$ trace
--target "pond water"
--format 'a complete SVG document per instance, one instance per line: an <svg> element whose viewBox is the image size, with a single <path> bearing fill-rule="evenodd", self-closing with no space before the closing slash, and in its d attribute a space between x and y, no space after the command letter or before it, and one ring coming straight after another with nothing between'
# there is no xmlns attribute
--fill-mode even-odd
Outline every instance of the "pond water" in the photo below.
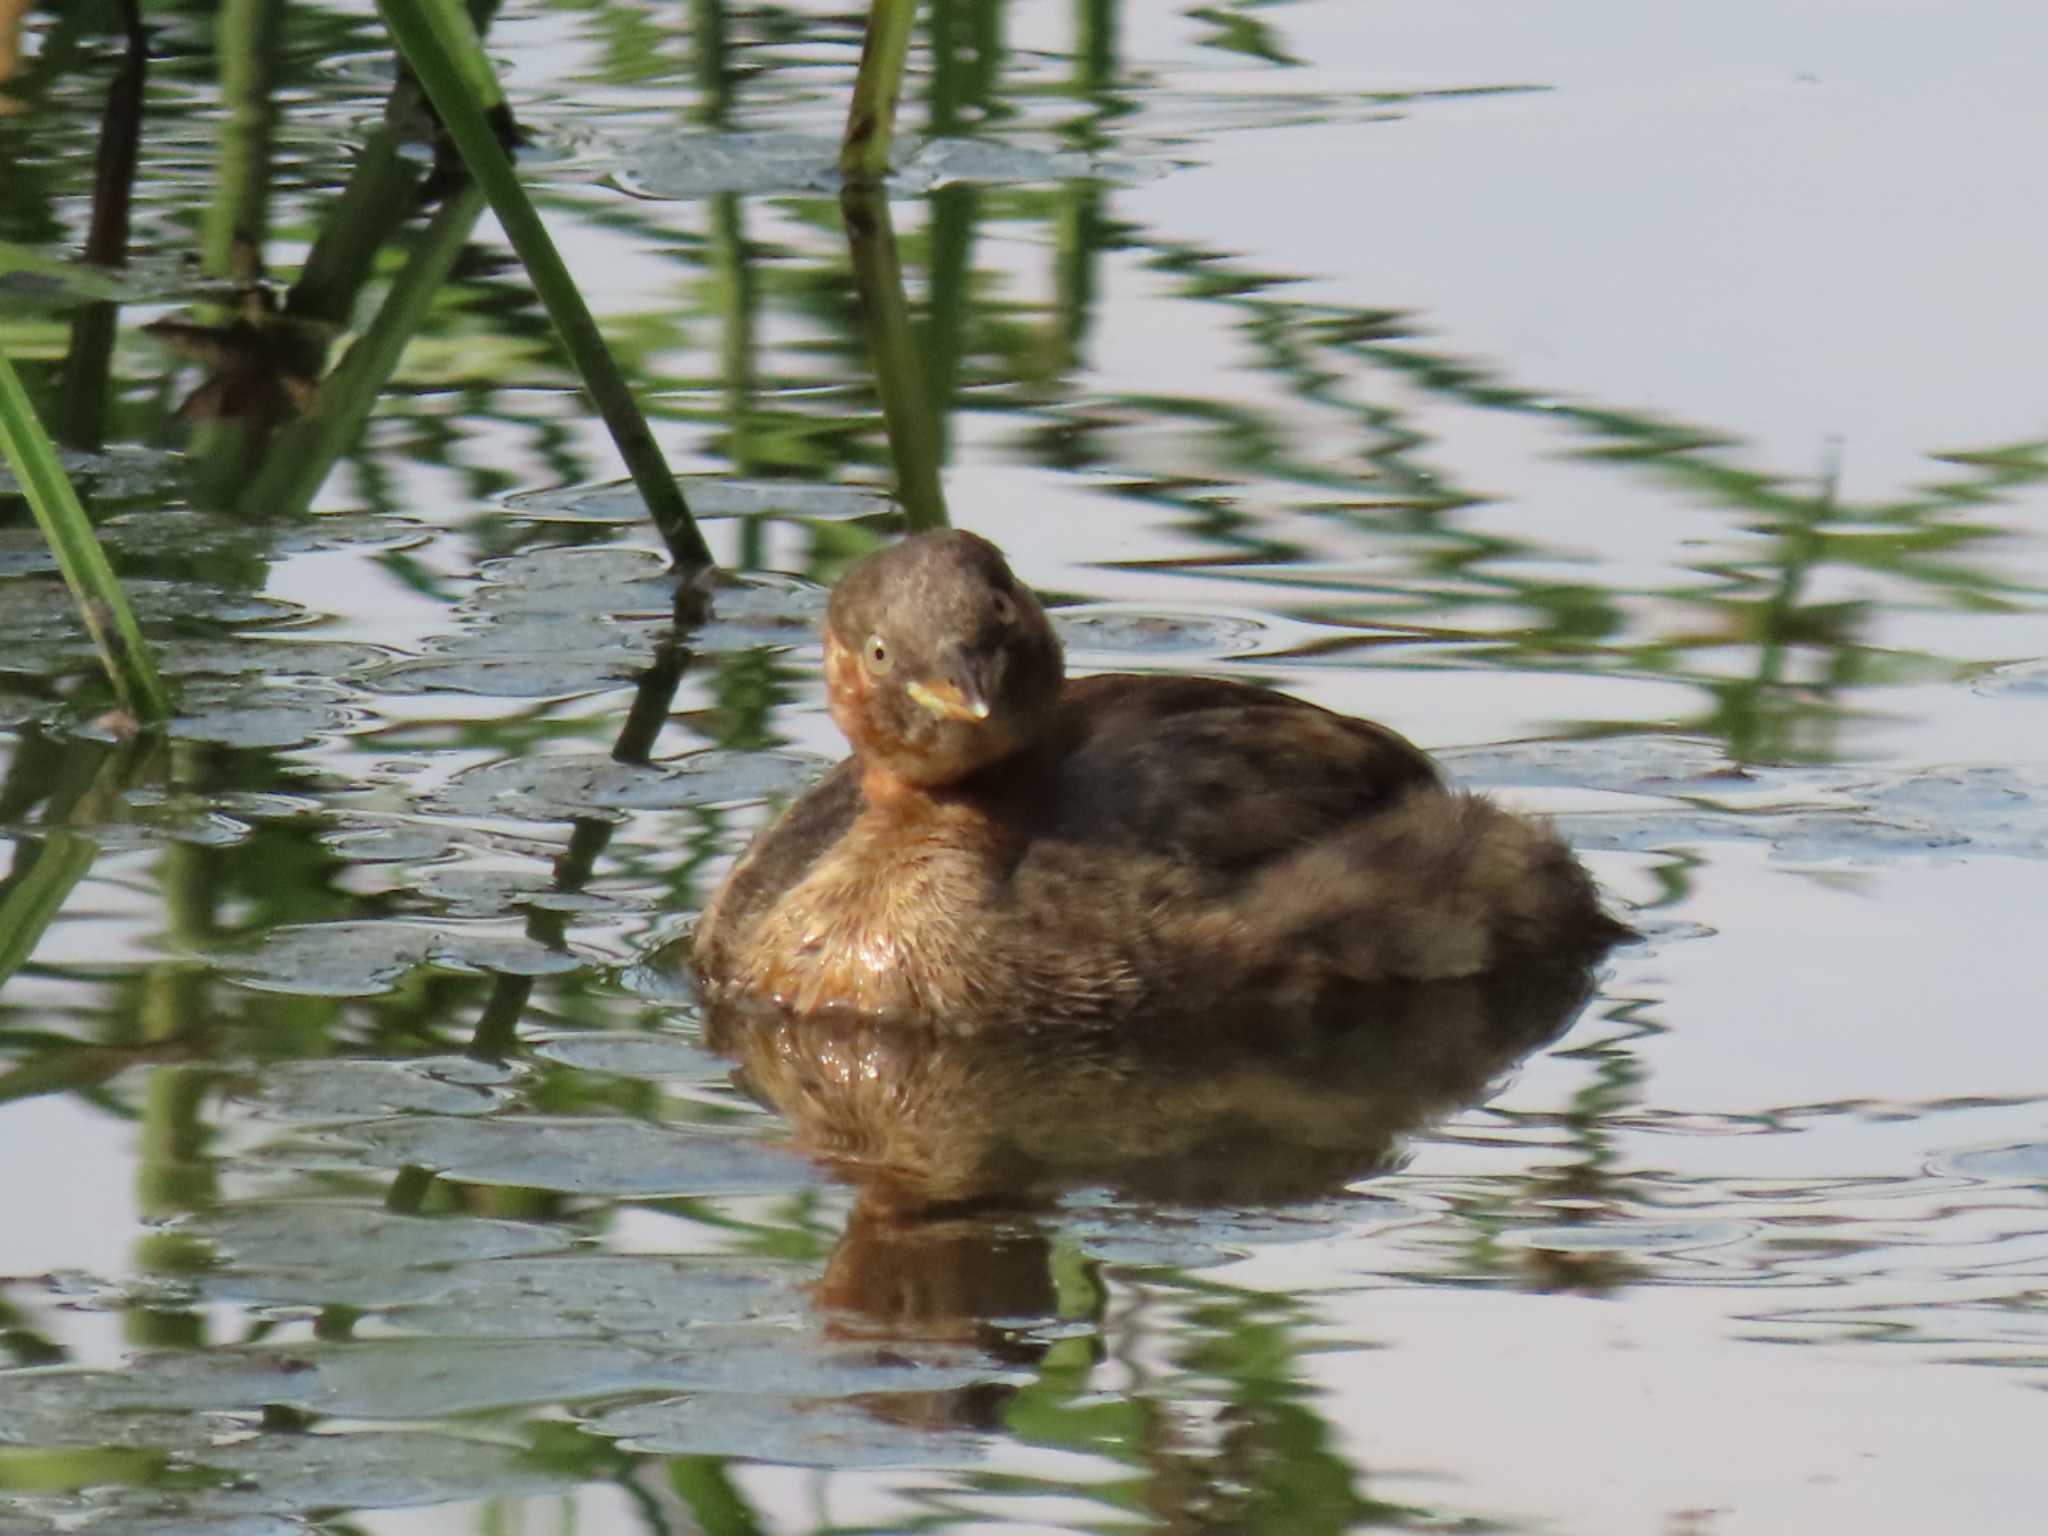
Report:
<svg viewBox="0 0 2048 1536"><path fill-rule="evenodd" d="M529 142L521 166L729 574L682 592L517 263L467 193L422 206L419 114L367 3L149 4L147 60L125 54L113 7L0 5L0 343L25 373L182 699L169 739L128 742L21 497L0 504L0 1533L1497 1529L1632 1533L2035 1529L2048 1366L2048 1066L2034 953L2048 904L2048 320L2040 295L2043 10L2006 0L1737 0L1710 8L1475 0L933 3L914 55L890 222L853 248L828 175L862 18L824 5L509 1L486 34ZM836 572L939 505L996 541L1054 607L1075 665L1251 678L1390 723L1508 802L1552 814L1647 937L1577 989L1435 998L1342 1036L1175 1051L928 1048L830 1031L710 1031L666 954L760 818L836 755L811 630ZM931 1191L1013 1198L935 1218L904 1196L905 1167Z"/></svg>

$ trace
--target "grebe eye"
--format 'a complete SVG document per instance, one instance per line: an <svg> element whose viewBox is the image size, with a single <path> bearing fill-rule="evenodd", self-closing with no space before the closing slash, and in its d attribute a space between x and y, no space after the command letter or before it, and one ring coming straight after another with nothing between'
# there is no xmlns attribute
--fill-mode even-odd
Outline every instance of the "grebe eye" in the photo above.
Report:
<svg viewBox="0 0 2048 1536"><path fill-rule="evenodd" d="M879 635L871 635L865 643L863 650L864 659L869 670L876 675L885 675L892 665L892 658L886 645Z"/></svg>
<svg viewBox="0 0 2048 1536"><path fill-rule="evenodd" d="M992 594L991 610L998 625L1007 626L1015 621L1017 614L1017 608L1013 599L1006 593L998 591Z"/></svg>

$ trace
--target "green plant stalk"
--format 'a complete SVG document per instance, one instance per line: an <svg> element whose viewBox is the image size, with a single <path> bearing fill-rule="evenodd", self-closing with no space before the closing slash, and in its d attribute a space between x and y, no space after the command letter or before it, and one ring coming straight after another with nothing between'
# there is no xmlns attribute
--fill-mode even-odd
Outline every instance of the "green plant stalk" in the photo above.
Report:
<svg viewBox="0 0 2048 1536"><path fill-rule="evenodd" d="M382 388L396 370L405 348L420 328L482 210L482 193L468 186L445 201L385 297L373 321L353 343L339 364L321 381L313 410L284 429L260 469L236 499L240 510L262 516L296 516L306 511L337 459L356 442Z"/></svg>
<svg viewBox="0 0 2048 1536"><path fill-rule="evenodd" d="M44 837L37 848L22 850L20 870L0 889L0 987L24 964L76 885L87 875L99 852L98 843L84 834L63 828Z"/></svg>
<svg viewBox="0 0 2048 1536"><path fill-rule="evenodd" d="M286 314L348 326L357 298L373 274L379 252L417 208L429 169L402 150L400 126L424 121L429 116L423 91L415 75L404 69L385 100L382 122L365 138L339 196L321 216L319 231L283 304ZM505 111L501 91L480 45L473 56L465 55L476 71L471 83L476 98L492 113ZM479 34L486 29L497 0L466 0L465 8Z"/></svg>
<svg viewBox="0 0 2048 1536"><path fill-rule="evenodd" d="M916 0L871 0L862 55L853 91L840 157L841 175L851 183L879 182L888 171L895 118L916 11Z"/></svg>
<svg viewBox="0 0 2048 1536"><path fill-rule="evenodd" d="M72 486L11 362L0 352L0 448L25 491L33 513L77 602L123 708L142 726L161 724L171 715L171 701L137 623Z"/></svg>
<svg viewBox="0 0 2048 1536"><path fill-rule="evenodd" d="M926 374L936 454L942 466L949 457L951 415L958 389L974 276L973 255L981 198L980 188L964 183L937 188L928 196L926 315L919 346Z"/></svg>
<svg viewBox="0 0 2048 1536"><path fill-rule="evenodd" d="M272 95L278 78L284 7L282 0L226 0L220 9L216 30L221 99L225 108L213 195L203 218L202 249L207 271L214 276L240 278L235 253L237 242L247 240L260 247L268 228L272 157L278 109Z"/></svg>
<svg viewBox="0 0 2048 1536"><path fill-rule="evenodd" d="M1108 89L1115 84L1118 46L1118 0L1075 0L1075 45L1076 83L1086 93L1093 94Z"/></svg>
<svg viewBox="0 0 2048 1536"><path fill-rule="evenodd" d="M948 526L941 476L942 436L912 324L887 199L875 188L850 185L842 190L841 203L863 322L868 335L889 450L896 467L898 496L912 532Z"/></svg>
<svg viewBox="0 0 2048 1536"><path fill-rule="evenodd" d="M649 429L576 286L518 178L470 81L476 71L489 69L476 34L465 13L449 0L379 0L379 9L397 45L420 82L519 257L649 509L656 526L678 565L711 565L712 556Z"/></svg>
<svg viewBox="0 0 2048 1536"><path fill-rule="evenodd" d="M211 277L243 290L261 281L270 209L279 105L275 99L281 70L283 0L222 0L216 21L216 65L221 105L216 156L199 230L202 268ZM187 493L194 504L209 511L225 508L251 469L265 438L257 414L202 413L186 441ZM233 302L201 305L198 313L217 326L236 318Z"/></svg>
<svg viewBox="0 0 2048 1536"><path fill-rule="evenodd" d="M119 305L107 303L80 306L71 316L70 339L51 412L51 428L56 439L67 446L89 452L98 451L104 443L112 356L118 332Z"/></svg>
<svg viewBox="0 0 2048 1536"><path fill-rule="evenodd" d="M418 205L418 190L427 177L425 168L401 152L396 131L383 124L369 133L354 160L346 185L321 217L319 232L284 302L287 315L346 327L353 313L356 299L372 276L379 251ZM418 97L417 85L409 80L393 91Z"/></svg>
<svg viewBox="0 0 2048 1536"><path fill-rule="evenodd" d="M741 477L759 472L756 442L759 435L757 337L756 314L760 304L758 265L750 258L744 224L744 200L734 193L719 193L712 199L709 238L714 302L722 318L721 355L727 459ZM765 520L759 517L740 518L735 563L739 569L756 569L766 563Z"/></svg>
<svg viewBox="0 0 2048 1536"><path fill-rule="evenodd" d="M77 885L88 875L100 850L94 836L76 829L109 821L117 800L156 757L152 746L131 741L117 750L83 739L60 746L47 754L15 753L2 792L42 800L47 831L25 833L19 840L13 868L0 882L0 989L25 964ZM19 1072L7 1074L8 1082L22 1081Z"/></svg>
<svg viewBox="0 0 2048 1536"><path fill-rule="evenodd" d="M139 33L132 33L122 63L109 82L96 152L92 212L82 254L87 262L115 268L125 265L140 134L148 49ZM109 379L118 318L117 305L104 304L84 306L72 321L71 340L51 418L53 436L70 446L95 451L102 445L109 394Z"/></svg>
<svg viewBox="0 0 2048 1536"><path fill-rule="evenodd" d="M689 30L692 41L692 57L700 101L693 116L708 126L725 127L733 95L734 74L730 57L730 41L726 15L726 0L691 0Z"/></svg>

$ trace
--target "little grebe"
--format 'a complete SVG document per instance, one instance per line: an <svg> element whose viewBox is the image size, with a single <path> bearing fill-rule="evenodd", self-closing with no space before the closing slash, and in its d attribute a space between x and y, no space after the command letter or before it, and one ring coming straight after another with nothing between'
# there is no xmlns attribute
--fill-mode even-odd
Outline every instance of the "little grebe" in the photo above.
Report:
<svg viewBox="0 0 2048 1536"><path fill-rule="evenodd" d="M1348 984L1458 979L1536 962L1584 963L1630 932L1601 911L1590 878L1549 827L1445 786L1430 758L1394 731L1246 684L1125 674L1064 680L1061 647L1042 608L986 539L951 529L918 535L858 562L831 593L823 662L830 713L854 752L754 841L705 911L694 935L695 961L714 998L771 1001L799 1014L825 1012L966 1031L997 1024L1111 1022L1200 1010L1231 999L1311 1005Z"/></svg>

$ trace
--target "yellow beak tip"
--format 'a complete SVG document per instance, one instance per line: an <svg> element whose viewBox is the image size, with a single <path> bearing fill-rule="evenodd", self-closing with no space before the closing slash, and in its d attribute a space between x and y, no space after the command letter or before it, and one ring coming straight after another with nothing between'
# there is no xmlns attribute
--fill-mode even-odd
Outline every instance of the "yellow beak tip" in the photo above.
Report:
<svg viewBox="0 0 2048 1536"><path fill-rule="evenodd" d="M986 721L992 713L988 702L978 698L970 698L956 686L944 683L932 685L914 681L908 684L906 690L910 698L926 711L939 718L975 723Z"/></svg>

